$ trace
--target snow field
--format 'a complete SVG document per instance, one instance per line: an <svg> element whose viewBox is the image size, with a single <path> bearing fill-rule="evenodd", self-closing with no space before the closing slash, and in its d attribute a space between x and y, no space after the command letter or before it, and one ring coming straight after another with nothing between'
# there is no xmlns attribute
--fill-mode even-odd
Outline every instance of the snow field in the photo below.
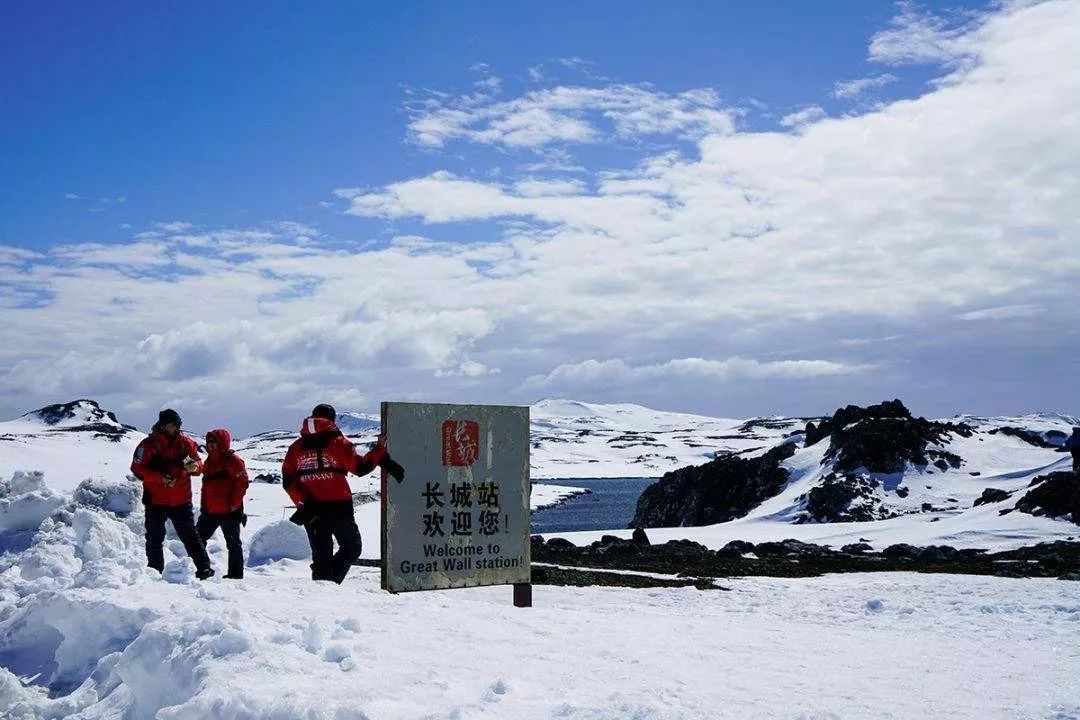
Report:
<svg viewBox="0 0 1080 720"><path fill-rule="evenodd" d="M181 554L169 563L189 570L170 582L143 568L140 506L124 517L109 509L112 493L83 491L43 522L24 552L4 554L0 574L0 707L5 718L314 720L428 718L565 718L586 720L704 718L1080 718L1080 584L1060 581L907 574L842 575L800 580L760 578L723 580L730 590L535 587L533 609L513 608L510 587L390 595L379 590L378 570L356 567L343 586L310 582L306 560L279 560L250 569L244 581L194 581L177 542L166 543Z"/></svg>

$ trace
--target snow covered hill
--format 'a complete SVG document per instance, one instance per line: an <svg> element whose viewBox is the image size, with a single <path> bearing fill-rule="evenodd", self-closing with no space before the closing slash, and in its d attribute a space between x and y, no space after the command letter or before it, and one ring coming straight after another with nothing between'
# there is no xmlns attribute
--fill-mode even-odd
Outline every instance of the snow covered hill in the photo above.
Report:
<svg viewBox="0 0 1080 720"><path fill-rule="evenodd" d="M632 404L600 404L548 399L531 407L533 478L658 476L681 467L700 465L717 457L760 458L778 445L789 444L795 450L780 464L788 473L785 485L730 521L695 529L677 527L685 522L665 523L676 527L649 530L655 538L691 537L716 548L733 539L757 541L791 538L837 545L865 540L882 547L893 542L937 543L1002 548L1073 536L1078 528L1066 520L1009 512L1034 477L1069 467L1068 455L1055 450L1078 420L1067 415L1039 414L1016 417L957 417L946 422L971 431L945 433L922 465L907 463L895 473L862 472L869 485L842 507L856 522L814 522L812 493L838 481L828 439L806 445L807 419L774 417L739 420L658 411ZM84 479L125 480L134 447L144 435L88 399L40 409L0 425L0 480L18 471L42 470L51 489L71 493ZM251 519L247 533L287 516L291 508L279 485L281 458L296 435L294 430L273 430L234 441L234 447L247 462L253 481L245 506ZM360 447L375 441L379 433L377 416L342 412L343 424ZM575 490L535 483L532 501L534 509L556 502ZM377 474L349 480L360 498L376 498ZM372 524L365 537L377 537L377 503L360 511ZM998 492L996 500L975 504L989 490ZM375 558L379 549L369 542L364 555ZM861 508L872 514L863 518L852 512Z"/></svg>
<svg viewBox="0 0 1080 720"><path fill-rule="evenodd" d="M0 425L0 717L15 719L136 720L361 720L373 718L561 718L586 720L725 718L1080 718L1077 688L1080 648L1070 641L1080 614L1080 584L1055 580L883 573L790 580L773 578L725 579L723 590L536 587L533 609L513 608L508 587L390 595L380 591L377 569L355 567L343 586L310 582L304 531L280 519L288 512L278 484L254 482L245 503L251 520L242 532L249 565L243 581L196 581L179 539L169 533L164 575L145 569L139 488L125 477L133 448L143 435L88 400L44 408ZM999 512L1008 501L968 507L988 487L1017 491L1035 475L1067 462L1053 447L1073 417L963 418L973 432L948 438L933 451L959 456L960 465L905 467L901 478L883 477L878 509L912 511L869 522L794 523L809 494L837 466L825 439L807 446L803 420L773 419L744 422L656 412L636 406L546 401L534 409L534 457L554 475L587 468L628 476L626 469L708 460L715 452L753 459L786 442L788 483L742 518L713 526L649 529L652 542L688 537L716 548L735 538L757 541L790 537L839 545L865 538L878 545L954 538L956 546L1016 546L1070 535L1077 527L1061 519ZM254 473L274 474L293 432L266 432L236 443ZM378 557L379 503L367 502L356 511L368 558ZM219 535L207 545L216 568L224 568L226 550ZM376 429L359 427L358 441L374 440ZM374 489L367 479L353 489Z"/></svg>

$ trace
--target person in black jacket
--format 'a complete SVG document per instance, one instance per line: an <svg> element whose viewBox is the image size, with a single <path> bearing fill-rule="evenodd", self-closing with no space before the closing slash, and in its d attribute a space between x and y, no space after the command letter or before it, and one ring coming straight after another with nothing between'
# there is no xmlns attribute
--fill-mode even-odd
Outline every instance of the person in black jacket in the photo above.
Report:
<svg viewBox="0 0 1080 720"><path fill-rule="evenodd" d="M1080 427L1074 427L1072 435L1065 441L1065 448L1069 449L1071 453L1074 473L1080 473Z"/></svg>

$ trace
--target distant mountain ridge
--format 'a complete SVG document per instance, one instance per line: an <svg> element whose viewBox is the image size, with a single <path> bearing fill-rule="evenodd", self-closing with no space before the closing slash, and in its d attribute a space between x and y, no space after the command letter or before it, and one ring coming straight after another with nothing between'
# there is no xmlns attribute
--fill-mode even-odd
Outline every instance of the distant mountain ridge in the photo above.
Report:
<svg viewBox="0 0 1080 720"><path fill-rule="evenodd" d="M1060 474L1070 468L1068 454L1056 452L1077 418L1050 412L1013 417L958 416L949 420L914 418L898 400L869 409L851 406L821 418L772 417L739 419L660 411L633 404L602 404L551 398L531 406L531 477L540 484L546 478L663 477L659 490L647 491L634 523L651 527L722 523L729 535L747 524L790 528L817 526L852 527L856 537L873 535L869 527L899 528L888 537L933 536L1051 537L1067 525L1072 492ZM54 488L71 491L85 477L125 478L135 446L145 435L90 399L49 405L0 424L0 480L19 470L43 470ZM280 483L280 462L298 430L273 430L234 440L234 447L247 463L253 479L263 483ZM374 415L345 411L338 413L342 429L363 448L378 439L379 423ZM352 480L354 492L370 495L378 490L377 474ZM1034 498L1026 498L1033 482L1041 488ZM1015 519L1024 513L1037 517L1031 522Z"/></svg>

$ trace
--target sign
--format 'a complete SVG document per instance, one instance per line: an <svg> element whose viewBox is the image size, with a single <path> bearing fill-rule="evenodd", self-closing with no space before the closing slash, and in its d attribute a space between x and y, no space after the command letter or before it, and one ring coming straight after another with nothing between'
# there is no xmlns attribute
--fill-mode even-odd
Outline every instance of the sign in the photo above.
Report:
<svg viewBox="0 0 1080 720"><path fill-rule="evenodd" d="M382 402L382 426L390 455L406 469L405 481L400 484L382 474L382 587L391 592L440 589L531 582L530 549L529 407L512 406L460 405Z"/></svg>

